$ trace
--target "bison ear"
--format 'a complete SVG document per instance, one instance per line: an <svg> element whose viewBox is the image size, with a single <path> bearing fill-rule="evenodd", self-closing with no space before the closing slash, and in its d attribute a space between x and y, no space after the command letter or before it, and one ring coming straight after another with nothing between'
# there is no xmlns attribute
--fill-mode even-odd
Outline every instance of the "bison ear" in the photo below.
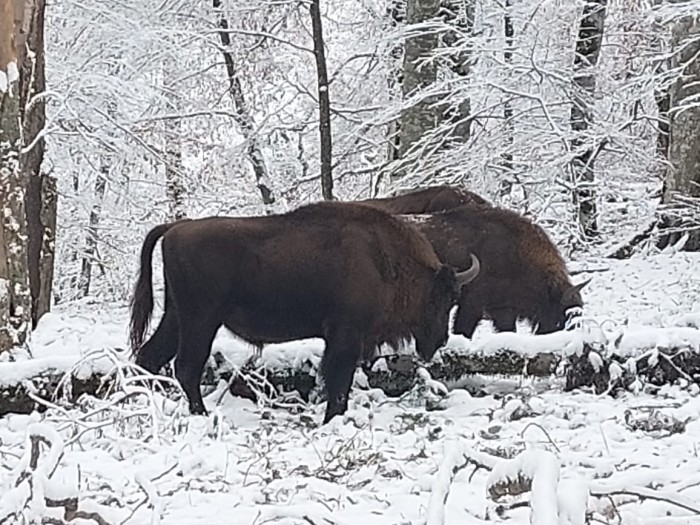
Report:
<svg viewBox="0 0 700 525"><path fill-rule="evenodd" d="M480 262L478 258L473 254L470 254L471 262L471 266L468 270L456 273L457 280L460 286L461 287L469 283L475 279L478 275L480 271Z"/></svg>

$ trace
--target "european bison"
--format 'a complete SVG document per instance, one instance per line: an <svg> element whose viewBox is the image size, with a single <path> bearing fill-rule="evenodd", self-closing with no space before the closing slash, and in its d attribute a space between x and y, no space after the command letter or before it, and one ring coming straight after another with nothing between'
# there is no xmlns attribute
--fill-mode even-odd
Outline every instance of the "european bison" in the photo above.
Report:
<svg viewBox="0 0 700 525"><path fill-rule="evenodd" d="M366 205L394 214L415 214L432 213L452 209L464 205L475 207L490 207L491 203L480 196L467 190L447 185L439 185L411 191L397 196L363 200L354 202Z"/></svg>
<svg viewBox="0 0 700 525"><path fill-rule="evenodd" d="M482 268L479 278L463 289L454 321L454 332L471 338L479 321L488 316L499 331L516 331L516 318L524 318L537 325L536 333L543 334L563 329L567 320L567 312L569 308L582 306L581 290L589 281L574 285L570 281L565 263L558 250L541 227L512 211L494 207L480 207L463 206L455 209L429 215L400 215L402 219L416 226L428 239L442 262L457 267L469 259L472 252L480 259Z"/></svg>
<svg viewBox="0 0 700 525"><path fill-rule="evenodd" d="M257 346L314 337L326 340L321 370L328 400L324 423L345 412L355 367L360 355L372 353L383 342L395 347L413 337L419 354L428 361L447 340L449 312L459 297L461 286L472 281L480 272L477 258L466 256L472 263L469 269L460 273L439 261L428 241L413 227L387 213L350 203L325 202L308 205L282 215L241 218L213 217L158 225L147 234L141 250L141 267L132 302L130 342L138 364L154 374L175 355L175 374L188 398L191 414L206 414L199 384L216 332L222 324L239 337ZM153 307L152 272L151 263L154 246L161 236L165 283L165 311L159 326L149 340L142 345Z"/></svg>

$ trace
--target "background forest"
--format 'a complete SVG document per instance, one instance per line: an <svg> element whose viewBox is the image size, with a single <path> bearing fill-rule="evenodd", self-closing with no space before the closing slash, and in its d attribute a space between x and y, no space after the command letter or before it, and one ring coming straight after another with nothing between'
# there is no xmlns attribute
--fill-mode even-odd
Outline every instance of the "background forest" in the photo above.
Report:
<svg viewBox="0 0 700 525"><path fill-rule="evenodd" d="M501 205L516 209L545 227L568 257L581 252L608 253L637 233L649 233L661 203L675 203L674 190L687 197L698 195L698 60L700 32L697 3L627 0L565 1L335 0L320 2L321 33L314 33L309 2L289 1L213 2L165 1L155 4L124 1L95 4L58 0L45 10L46 93L31 103L46 110L46 123L37 140L47 142L40 171L56 179L59 193L54 294L58 303L90 295L123 300L131 289L138 243L147 229L164 220L188 215L272 213L323 197L321 175L326 172L328 195L345 200L443 182L462 184ZM319 93L328 93L332 148L324 169L319 138ZM314 46L323 39L328 90L321 90Z"/></svg>

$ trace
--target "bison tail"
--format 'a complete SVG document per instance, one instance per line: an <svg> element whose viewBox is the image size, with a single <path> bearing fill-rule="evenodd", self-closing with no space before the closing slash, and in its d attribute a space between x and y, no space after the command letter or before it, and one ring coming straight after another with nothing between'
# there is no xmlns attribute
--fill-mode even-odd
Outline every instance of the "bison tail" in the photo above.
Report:
<svg viewBox="0 0 700 525"><path fill-rule="evenodd" d="M132 354L136 356L143 343L145 334L148 328L153 309L152 264L152 256L155 245L162 236L177 223L166 223L155 227L148 233L143 243L140 258L140 270L130 305L131 312L129 337Z"/></svg>

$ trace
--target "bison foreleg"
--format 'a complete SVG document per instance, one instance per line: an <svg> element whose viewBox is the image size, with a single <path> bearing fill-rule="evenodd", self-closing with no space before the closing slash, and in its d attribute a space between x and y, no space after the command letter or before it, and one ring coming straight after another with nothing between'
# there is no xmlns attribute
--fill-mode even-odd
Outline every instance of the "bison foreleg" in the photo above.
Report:
<svg viewBox="0 0 700 525"><path fill-rule="evenodd" d="M453 332L456 334L462 335L470 339L482 317L482 311L469 303L471 297L467 296L460 299L460 303L456 312L453 325Z"/></svg>
<svg viewBox="0 0 700 525"><path fill-rule="evenodd" d="M361 355L363 346L360 331L350 327L341 326L330 330L325 339L326 346L322 361L322 371L327 397L327 407L323 423L328 423L334 416L344 414L347 409L349 395L356 366Z"/></svg>
<svg viewBox="0 0 700 525"><path fill-rule="evenodd" d="M211 347L217 331L221 323L217 320L202 315L195 317L180 315L179 344L175 361L175 375L187 397L191 414L207 414L201 394L200 383L205 364L211 352Z"/></svg>
<svg viewBox="0 0 700 525"><path fill-rule="evenodd" d="M162 319L157 329L151 337L139 350L136 357L136 364L142 367L151 373L155 374L168 362L175 356L178 348L178 328L177 317L173 309L166 309Z"/></svg>
<svg viewBox="0 0 700 525"><path fill-rule="evenodd" d="M500 332L516 332L516 327L517 313L513 308L503 307L505 308L490 309L488 313L492 320L495 328Z"/></svg>

